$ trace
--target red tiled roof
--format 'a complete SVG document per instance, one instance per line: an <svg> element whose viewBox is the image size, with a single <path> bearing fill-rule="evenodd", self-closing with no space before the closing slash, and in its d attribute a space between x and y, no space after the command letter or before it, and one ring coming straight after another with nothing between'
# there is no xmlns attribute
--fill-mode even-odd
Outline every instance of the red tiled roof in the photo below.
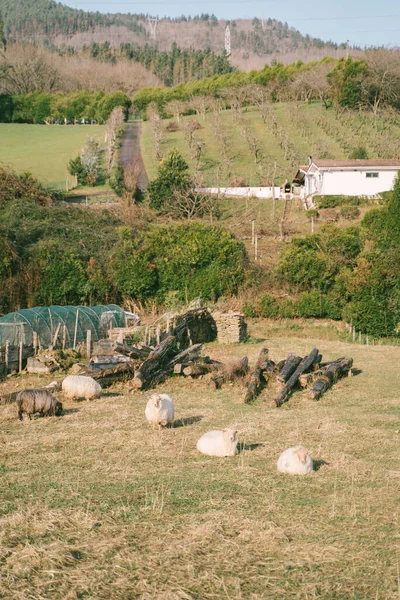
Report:
<svg viewBox="0 0 400 600"><path fill-rule="evenodd" d="M368 159L370 160L358 159L335 160L327 159L313 159L313 163L318 167L331 168L353 168L362 167L366 168L387 167L400 167L400 159Z"/></svg>

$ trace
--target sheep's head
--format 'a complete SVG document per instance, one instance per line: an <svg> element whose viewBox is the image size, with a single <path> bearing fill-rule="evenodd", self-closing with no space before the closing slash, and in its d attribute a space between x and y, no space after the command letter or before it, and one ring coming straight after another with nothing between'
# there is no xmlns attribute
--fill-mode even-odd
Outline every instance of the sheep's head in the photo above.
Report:
<svg viewBox="0 0 400 600"><path fill-rule="evenodd" d="M305 464L307 460L309 454L307 450L303 447L299 447L298 449L294 451L294 454L296 454L298 458L301 463Z"/></svg>
<svg viewBox="0 0 400 600"><path fill-rule="evenodd" d="M228 428L224 429L223 430L224 436L232 442L237 442L238 440L238 432L239 431Z"/></svg>
<svg viewBox="0 0 400 600"><path fill-rule="evenodd" d="M161 406L162 397L158 394L153 394L150 399L151 400L153 405L158 408Z"/></svg>
<svg viewBox="0 0 400 600"><path fill-rule="evenodd" d="M55 416L61 416L63 411L63 406L61 402L57 401L55 405Z"/></svg>

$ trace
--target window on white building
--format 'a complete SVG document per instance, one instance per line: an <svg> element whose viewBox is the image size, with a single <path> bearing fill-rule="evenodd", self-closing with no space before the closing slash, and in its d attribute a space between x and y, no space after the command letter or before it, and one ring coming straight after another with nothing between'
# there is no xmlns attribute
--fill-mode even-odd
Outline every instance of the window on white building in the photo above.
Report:
<svg viewBox="0 0 400 600"><path fill-rule="evenodd" d="M367 172L366 175L367 178L378 178L379 176L379 172Z"/></svg>

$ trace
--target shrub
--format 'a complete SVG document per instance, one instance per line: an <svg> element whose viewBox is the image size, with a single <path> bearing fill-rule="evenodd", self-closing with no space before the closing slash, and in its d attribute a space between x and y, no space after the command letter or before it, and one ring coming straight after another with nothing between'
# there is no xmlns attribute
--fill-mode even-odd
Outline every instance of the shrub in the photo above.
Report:
<svg viewBox="0 0 400 600"><path fill-rule="evenodd" d="M244 178L239 176L236 176L232 178L229 183L229 187L247 187L247 184Z"/></svg>
<svg viewBox="0 0 400 600"><path fill-rule="evenodd" d="M298 316L306 318L320 318L341 319L341 309L328 295L324 294L317 290L313 290L309 292L303 292L297 300L295 305Z"/></svg>
<svg viewBox="0 0 400 600"><path fill-rule="evenodd" d="M369 203L369 199L357 196L333 195L328 195L326 196L314 196L314 200L317 207L321 209L330 208L335 208L341 206L359 206L364 205Z"/></svg>
<svg viewBox="0 0 400 600"><path fill-rule="evenodd" d="M358 146L358 147L353 149L353 150L349 156L349 159L361 159L365 160L369 158L367 149L363 146Z"/></svg>
<svg viewBox="0 0 400 600"><path fill-rule="evenodd" d="M157 210L162 210L176 190L183 192L188 191L191 185L190 178L188 171L189 166L177 149L173 149L170 153L160 164L158 170L158 174L156 179L148 184L147 191L151 207Z"/></svg>
<svg viewBox="0 0 400 600"><path fill-rule="evenodd" d="M199 296L208 299L216 299L222 295L230 295L236 293L244 280L244 272L247 262L244 246L235 239L233 235L218 227L211 227L195 223L155 229L139 239L122 239L113 259L112 267L116 283L124 294L139 300L157 296L163 302L170 292L177 292L179 301L191 300Z"/></svg>
<svg viewBox="0 0 400 600"><path fill-rule="evenodd" d="M261 315L266 318L270 318L274 319L279 317L279 305L277 299L273 296L269 294L265 294L261 296L260 301Z"/></svg>
<svg viewBox="0 0 400 600"><path fill-rule="evenodd" d="M258 316L258 311L256 307L252 304L248 303L244 303L242 307L242 312L246 318L254 318Z"/></svg>
<svg viewBox="0 0 400 600"><path fill-rule="evenodd" d="M342 206L340 212L341 216L345 219L349 220L353 220L360 216L360 212L357 206Z"/></svg>
<svg viewBox="0 0 400 600"><path fill-rule="evenodd" d="M166 125L165 130L168 132L175 132L179 130L179 126L177 122L175 121L171 121Z"/></svg>

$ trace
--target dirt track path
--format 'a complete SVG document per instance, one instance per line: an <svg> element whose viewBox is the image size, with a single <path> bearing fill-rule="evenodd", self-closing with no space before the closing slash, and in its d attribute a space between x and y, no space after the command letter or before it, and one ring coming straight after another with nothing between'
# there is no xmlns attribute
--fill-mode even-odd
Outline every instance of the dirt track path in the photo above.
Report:
<svg viewBox="0 0 400 600"><path fill-rule="evenodd" d="M120 156L120 160L124 168L127 167L134 161L139 161L141 172L139 179L139 186L144 189L148 183L148 179L141 153L140 145L141 127L141 123L128 123L125 130L121 136Z"/></svg>

